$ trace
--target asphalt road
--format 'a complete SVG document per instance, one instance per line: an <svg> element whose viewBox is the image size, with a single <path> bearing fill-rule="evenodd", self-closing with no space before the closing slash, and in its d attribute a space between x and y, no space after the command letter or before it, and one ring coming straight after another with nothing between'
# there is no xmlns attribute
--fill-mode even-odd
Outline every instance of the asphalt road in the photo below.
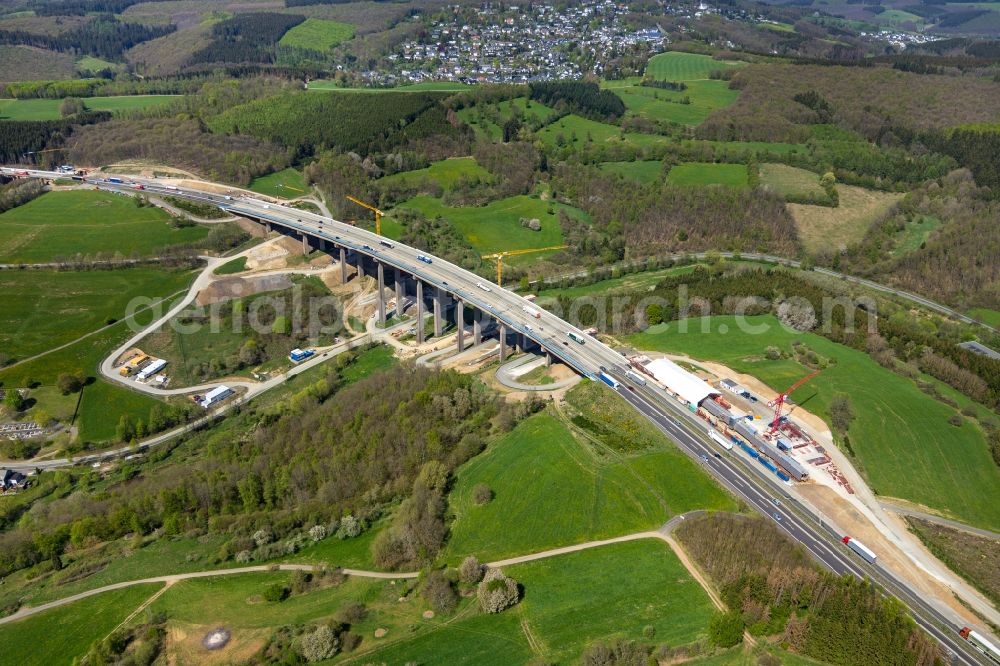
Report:
<svg viewBox="0 0 1000 666"><path fill-rule="evenodd" d="M822 520L815 518L803 507L782 501L778 506L773 501L778 495L777 479L767 479L754 467L744 467L735 456L715 457L716 450L702 436L693 434L705 426L691 427L689 419L694 418L670 400L660 400L651 387L631 385L625 377L628 365L616 351L516 294L437 257L417 258L426 254L362 229L315 214L233 193L228 195L168 187L156 180L128 177L121 180L141 183L150 194L166 194L214 204L237 215L274 223L373 257L386 266L398 268L479 309L536 342L580 373L594 380L602 370L624 382L614 389L685 451L703 460L703 465L714 476L766 516L772 516L783 531L802 544L822 564L837 574L850 574L876 581L882 588L908 605L916 621L952 654L953 663L972 664L989 663L964 640L958 637L954 619L949 619L879 567L869 566L839 542L840 535L825 531ZM102 189L135 195L135 188L128 183L92 182ZM570 331L586 340L585 344L576 343L567 338ZM33 172L49 179L55 175L47 172Z"/></svg>

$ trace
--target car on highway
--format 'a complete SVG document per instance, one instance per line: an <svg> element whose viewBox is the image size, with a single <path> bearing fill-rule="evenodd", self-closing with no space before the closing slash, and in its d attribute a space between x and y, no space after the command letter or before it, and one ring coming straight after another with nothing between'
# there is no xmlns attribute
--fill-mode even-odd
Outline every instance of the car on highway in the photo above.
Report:
<svg viewBox="0 0 1000 666"><path fill-rule="evenodd" d="M491 288L487 286L482 282L481 281L476 283L476 286L480 289L487 292L491 292Z"/></svg>
<svg viewBox="0 0 1000 666"><path fill-rule="evenodd" d="M778 512L777 514L776 512L772 514L773 518L778 522L782 522L782 517Z"/></svg>
<svg viewBox="0 0 1000 666"><path fill-rule="evenodd" d="M363 246L362 244L362 249L373 252L375 251L374 248L366 244L364 244Z"/></svg>
<svg viewBox="0 0 1000 666"><path fill-rule="evenodd" d="M709 457L705 454L700 454L700 458L703 462L707 462L709 461Z"/></svg>
<svg viewBox="0 0 1000 666"><path fill-rule="evenodd" d="M779 499L773 497L772 502L775 506L780 506L781 504Z"/></svg>
<svg viewBox="0 0 1000 666"><path fill-rule="evenodd" d="M722 457L720 453L716 452L713 453L713 454L715 458L721 459Z"/></svg>
<svg viewBox="0 0 1000 666"><path fill-rule="evenodd" d="M424 255L417 255L417 260L427 264L431 264L433 263L432 259Z"/></svg>
<svg viewBox="0 0 1000 666"><path fill-rule="evenodd" d="M382 246L392 249L394 246L393 244L387 241L383 240L379 241Z"/></svg>

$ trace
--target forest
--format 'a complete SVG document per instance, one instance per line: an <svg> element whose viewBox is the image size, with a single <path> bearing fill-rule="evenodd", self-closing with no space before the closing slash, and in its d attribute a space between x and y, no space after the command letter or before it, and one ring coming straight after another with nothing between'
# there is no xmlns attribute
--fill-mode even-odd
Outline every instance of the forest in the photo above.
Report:
<svg viewBox="0 0 1000 666"><path fill-rule="evenodd" d="M284 33L305 20L305 16L267 12L240 14L215 24L212 28L213 42L192 54L190 64L223 62L240 63L274 63L276 59L276 45Z"/></svg>
<svg viewBox="0 0 1000 666"><path fill-rule="evenodd" d="M781 642L794 652L840 666L937 666L945 663L936 643L919 629L899 601L881 596L878 589L852 576L839 577L819 568L800 547L783 534L767 519L722 513L714 513L685 521L677 530L678 537L696 561L720 587L729 611L716 617L709 632L717 643L733 645L741 641L743 629L756 636L780 635Z"/></svg>
<svg viewBox="0 0 1000 666"><path fill-rule="evenodd" d="M530 98L557 109L563 109L602 122L615 122L625 113L625 106L622 100L611 91L600 89L597 83L577 81L538 81L529 84L529 94Z"/></svg>
<svg viewBox="0 0 1000 666"><path fill-rule="evenodd" d="M24 45L77 54L86 54L109 60L119 60L124 52L137 44L169 34L177 29L174 25L152 26L136 23L124 23L112 17L99 17L80 26L56 35L39 34L18 30L0 30L0 44Z"/></svg>
<svg viewBox="0 0 1000 666"><path fill-rule="evenodd" d="M436 502L431 495L445 491L452 469L482 450L488 437L508 430L538 406L534 403L504 404L471 376L399 365L350 384L342 374L360 351L340 355L327 374L280 403L269 407L247 406L216 428L194 436L189 446L181 442L154 454L154 459L171 456L170 466L122 464L109 484L86 472L72 493L63 489L43 502L36 502L26 513L0 516L5 530L0 536L0 575L31 566L39 574L61 568L64 553L128 534L227 534L217 559L224 562L242 552L265 559L285 553L283 540L319 524L336 530L350 521L351 537L413 491L416 483L423 478L422 501ZM394 544L408 548L408 534L421 542L420 557L434 557L429 535L445 538L444 517L415 507L393 523ZM276 548L258 549L254 537L262 529ZM38 481L55 492L60 485L45 475ZM420 523L409 526L407 515Z"/></svg>
<svg viewBox="0 0 1000 666"><path fill-rule="evenodd" d="M93 13L106 14L119 14L129 7L143 1L151 0L34 0L28 4L32 11L38 16L69 16L73 15L82 16Z"/></svg>
<svg viewBox="0 0 1000 666"><path fill-rule="evenodd" d="M21 161L27 153L40 151L46 148L62 146L66 138L81 127L110 120L111 114L107 112L87 112L70 119L43 121L22 121L0 120L0 163L16 163Z"/></svg>

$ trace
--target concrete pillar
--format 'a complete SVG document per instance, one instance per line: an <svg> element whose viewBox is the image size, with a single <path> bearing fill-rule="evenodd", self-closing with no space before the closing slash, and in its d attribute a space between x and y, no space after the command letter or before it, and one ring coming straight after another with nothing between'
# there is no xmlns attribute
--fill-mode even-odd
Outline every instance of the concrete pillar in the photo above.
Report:
<svg viewBox="0 0 1000 666"><path fill-rule="evenodd" d="M423 284L421 280L417 278L416 283L416 300L417 310L416 325L415 327L418 344L423 344L424 340L424 324L423 319L424 311L423 288Z"/></svg>
<svg viewBox="0 0 1000 666"><path fill-rule="evenodd" d="M553 361L553 357L551 353L547 351L545 352L546 366L546 367L550 367L552 365Z"/></svg>
<svg viewBox="0 0 1000 666"><path fill-rule="evenodd" d="M482 310L476 309L473 315L473 345L480 345L482 342Z"/></svg>
<svg viewBox="0 0 1000 666"><path fill-rule="evenodd" d="M456 321L458 329L457 336L457 349L460 354L464 349L464 335L465 331L464 326L464 303L460 300L456 300Z"/></svg>
<svg viewBox="0 0 1000 666"><path fill-rule="evenodd" d="M306 234L301 234L302 238L302 249L303 255L308 255L312 250L311 238Z"/></svg>
<svg viewBox="0 0 1000 666"><path fill-rule="evenodd" d="M442 315L443 309L443 296L444 292L440 288L436 288L433 304L434 322L434 337L440 337L443 332L443 319Z"/></svg>
<svg viewBox="0 0 1000 666"><path fill-rule="evenodd" d="M402 272L399 268L395 268L395 288L396 310L397 318L402 318L403 314L404 298L403 277Z"/></svg>
<svg viewBox="0 0 1000 666"><path fill-rule="evenodd" d="M272 231L272 225L270 222L266 221L264 223L264 227L266 232L269 233Z"/></svg>
<svg viewBox="0 0 1000 666"><path fill-rule="evenodd" d="M341 276L342 284L346 284L348 278L347 267L346 250L342 245L339 249L339 259L341 272Z"/></svg>
<svg viewBox="0 0 1000 666"><path fill-rule="evenodd" d="M356 258L358 277L359 279L363 279L365 276L364 261L365 256L360 252L356 252Z"/></svg>
<svg viewBox="0 0 1000 666"><path fill-rule="evenodd" d="M385 297L384 292L385 287L384 274L384 268L382 262L377 262L378 299L378 309L379 325L384 328L386 319Z"/></svg>
<svg viewBox="0 0 1000 666"><path fill-rule="evenodd" d="M499 350L501 363L506 362L507 352L506 340L507 334L507 329L505 324L501 323L499 325L499 337L500 345Z"/></svg>

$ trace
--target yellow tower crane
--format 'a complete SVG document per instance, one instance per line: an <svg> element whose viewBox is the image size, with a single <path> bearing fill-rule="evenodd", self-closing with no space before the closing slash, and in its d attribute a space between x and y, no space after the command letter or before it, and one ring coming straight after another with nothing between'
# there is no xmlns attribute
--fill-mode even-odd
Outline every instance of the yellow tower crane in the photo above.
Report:
<svg viewBox="0 0 1000 666"><path fill-rule="evenodd" d="M501 285L502 279L502 262L504 257L521 255L525 254L564 249L569 245L559 245L542 248L526 249L505 251L481 256L482 259L496 260L497 266L497 286Z"/></svg>
<svg viewBox="0 0 1000 666"><path fill-rule="evenodd" d="M383 212L378 208L347 194L346 199L360 206L373 211L375 216L376 234L381 236L381 219Z"/></svg>

